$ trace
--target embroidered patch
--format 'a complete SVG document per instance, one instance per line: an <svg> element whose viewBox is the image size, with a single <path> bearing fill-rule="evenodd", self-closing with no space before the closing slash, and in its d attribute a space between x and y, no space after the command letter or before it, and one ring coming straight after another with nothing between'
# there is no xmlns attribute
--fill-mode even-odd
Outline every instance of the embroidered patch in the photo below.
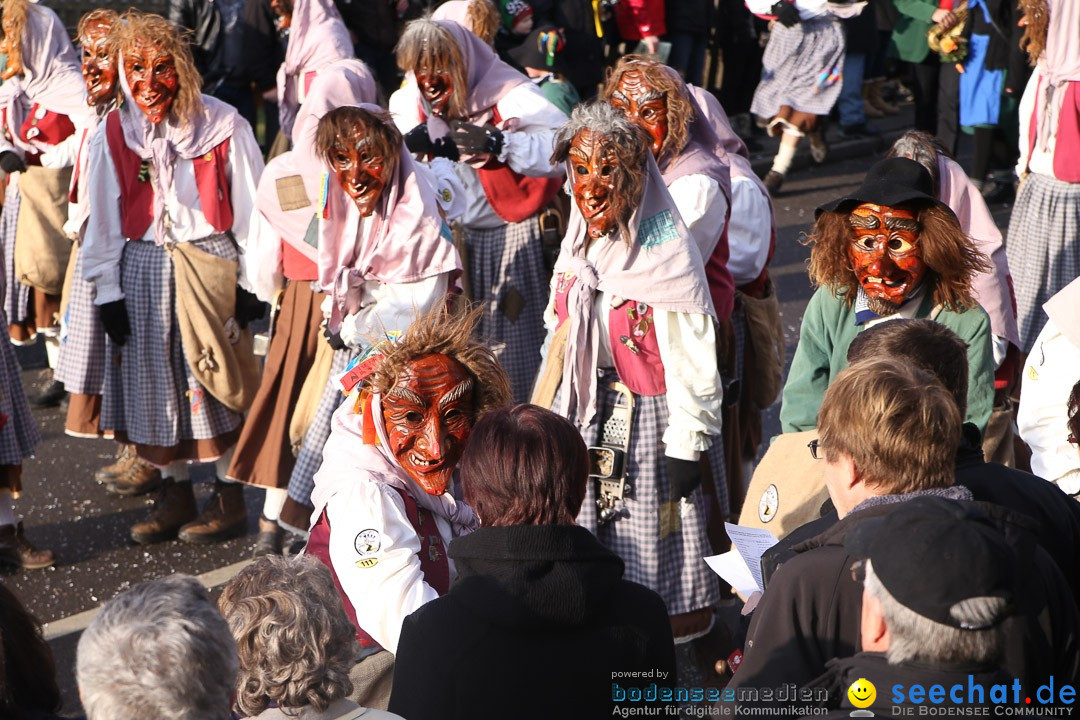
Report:
<svg viewBox="0 0 1080 720"><path fill-rule="evenodd" d="M659 519L660 523L658 539L661 540L671 535L681 532L682 527L681 522L680 501L676 500L671 502L663 503L659 506Z"/></svg>
<svg viewBox="0 0 1080 720"><path fill-rule="evenodd" d="M647 248L658 246L679 237L677 229L670 211L665 209L641 222L638 236L641 246Z"/></svg>
<svg viewBox="0 0 1080 720"><path fill-rule="evenodd" d="M376 529L366 529L357 534L354 541L354 547L358 555L365 557L371 556L377 553L381 547L381 535Z"/></svg>
<svg viewBox="0 0 1080 720"><path fill-rule="evenodd" d="M517 321L526 304L526 300L523 294L514 286L510 286L499 303L498 310L508 319L513 323Z"/></svg>
<svg viewBox="0 0 1080 720"><path fill-rule="evenodd" d="M318 247L318 215L313 215L305 233L303 240L310 246L316 248Z"/></svg>
<svg viewBox="0 0 1080 720"><path fill-rule="evenodd" d="M763 524L772 521L775 517L779 506L778 491L775 485L770 484L761 495L758 509L759 519Z"/></svg>
<svg viewBox="0 0 1080 720"><path fill-rule="evenodd" d="M379 560L378 558L366 558L356 562L355 565L359 568L365 569L373 567L378 564Z"/></svg>
<svg viewBox="0 0 1080 720"><path fill-rule="evenodd" d="M197 415L201 409L202 395L202 389L194 389L186 391L186 394L189 400L190 406L190 411L192 415Z"/></svg>
<svg viewBox="0 0 1080 720"><path fill-rule="evenodd" d="M275 179L276 189L280 207L282 211L289 211L311 206L312 202L307 195L302 176L298 175L292 175Z"/></svg>

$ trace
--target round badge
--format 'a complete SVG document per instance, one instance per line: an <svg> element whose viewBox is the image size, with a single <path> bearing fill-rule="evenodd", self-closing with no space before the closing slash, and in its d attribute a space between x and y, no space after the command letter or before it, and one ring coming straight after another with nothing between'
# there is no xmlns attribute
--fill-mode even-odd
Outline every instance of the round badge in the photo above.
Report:
<svg viewBox="0 0 1080 720"><path fill-rule="evenodd" d="M366 529L357 534L354 541L354 547L357 553L362 557L368 557L377 553L381 547L381 535L376 529Z"/></svg>
<svg viewBox="0 0 1080 720"><path fill-rule="evenodd" d="M759 501L758 511L759 519L762 523L768 523L774 519L778 510L779 501L777 487L771 483L763 492Z"/></svg>

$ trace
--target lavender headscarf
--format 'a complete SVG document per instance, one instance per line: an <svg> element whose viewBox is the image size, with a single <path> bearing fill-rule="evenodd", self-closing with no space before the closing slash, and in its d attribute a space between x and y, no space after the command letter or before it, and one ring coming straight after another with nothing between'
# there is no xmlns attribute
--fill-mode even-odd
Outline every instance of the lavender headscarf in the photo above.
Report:
<svg viewBox="0 0 1080 720"><path fill-rule="evenodd" d="M571 272L577 279L567 299L570 328L564 361L562 402L558 411L565 417L574 417L581 428L593 421L596 412L598 351L601 345L600 324L594 317L596 291L645 303L661 311L707 314L715 320L716 316L699 251L685 227L652 155L646 152L646 180L642 198L631 217L629 242L618 234L596 240L603 245L595 264L586 259L587 224L576 204L572 203L568 226L553 273Z"/></svg>
<svg viewBox="0 0 1080 720"><path fill-rule="evenodd" d="M339 12L331 0L296 0L289 32L289 38L284 60L277 74L277 84L280 125L286 136L292 136L299 103L300 88L306 73L322 70L336 61L353 57L353 48L348 31Z"/></svg>
<svg viewBox="0 0 1080 720"><path fill-rule="evenodd" d="M319 120L334 108L349 105L377 104L377 89L373 74L361 60L349 58L335 62L323 69L312 83L307 98L298 111L291 133L298 164L303 164L316 173L322 172L322 163L317 157L315 142Z"/></svg>

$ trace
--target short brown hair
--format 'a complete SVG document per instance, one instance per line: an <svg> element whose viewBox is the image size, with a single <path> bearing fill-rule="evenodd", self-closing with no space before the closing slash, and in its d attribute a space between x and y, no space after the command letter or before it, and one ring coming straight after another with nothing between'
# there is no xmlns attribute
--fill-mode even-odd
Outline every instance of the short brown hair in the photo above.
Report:
<svg viewBox="0 0 1080 720"><path fill-rule="evenodd" d="M487 412L475 425L460 464L464 497L487 526L574 524L585 496L588 467L586 446L575 426L568 420L548 410L529 404Z"/></svg>
<svg viewBox="0 0 1080 720"><path fill-rule="evenodd" d="M330 572L319 560L307 555L288 559L268 554L247 566L225 585L218 604L238 647L239 660L235 704L245 717L257 716L272 703L284 709L310 706L321 713L335 700L348 696L354 688L349 675L358 650L355 628L347 616Z"/></svg>
<svg viewBox="0 0 1080 720"><path fill-rule="evenodd" d="M656 160L661 169L678 156L688 141L690 124L695 121L695 112L684 83L671 68L646 56L631 54L622 57L610 71L602 92L603 99L609 103L623 73L630 71L640 72L644 80L654 89L665 94L668 122L668 131Z"/></svg>
<svg viewBox="0 0 1080 720"><path fill-rule="evenodd" d="M1080 439L1080 380L1073 387L1068 400L1068 428L1073 437ZM1080 452L1080 444L1076 449Z"/></svg>
<svg viewBox="0 0 1080 720"><path fill-rule="evenodd" d="M855 364L841 372L827 390L818 415L820 443L827 460L834 460L839 453L850 456L867 486L874 488L878 494L898 494L952 486L955 481L955 463L962 436L962 419L953 397L934 376L920 369L894 360L867 360Z"/></svg>
<svg viewBox="0 0 1080 720"><path fill-rule="evenodd" d="M847 359L850 364L878 358L889 358L909 360L936 377L953 396L961 416L966 414L969 373L967 357L968 344L949 328L942 324L928 319L911 319L902 318L876 324L859 333L852 341L848 348Z"/></svg>
<svg viewBox="0 0 1080 720"><path fill-rule="evenodd" d="M179 79L179 89L170 111L183 126L189 126L203 106L201 97L202 79L195 66L189 43L191 35L159 15L128 9L114 29L116 47L119 53L126 53L139 44L148 44L159 48L173 58Z"/></svg>
<svg viewBox="0 0 1080 720"><path fill-rule="evenodd" d="M390 113L385 111L370 111L356 106L342 106L329 111L319 120L315 142L317 154L332 165L332 152L338 138L350 135L358 128L371 140L373 154L381 156L386 164L387 172L385 177L392 177L400 157L402 142L402 136L392 121Z"/></svg>

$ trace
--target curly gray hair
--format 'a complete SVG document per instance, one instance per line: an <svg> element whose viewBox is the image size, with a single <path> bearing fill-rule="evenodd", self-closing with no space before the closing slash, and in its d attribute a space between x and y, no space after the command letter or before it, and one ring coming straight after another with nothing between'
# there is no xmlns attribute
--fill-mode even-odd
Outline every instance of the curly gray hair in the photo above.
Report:
<svg viewBox="0 0 1080 720"><path fill-rule="evenodd" d="M354 686L348 676L359 648L354 627L348 618L328 568L315 558L305 556L289 559L271 555L263 557L245 568L226 584L218 603L238 648L241 669L237 678L235 705L247 717L258 715L273 703L282 708L300 708L309 706L322 713L332 702L351 694Z"/></svg>
<svg viewBox="0 0 1080 720"><path fill-rule="evenodd" d="M177 575L140 584L108 601L83 634L78 644L76 671L81 698L88 720L138 720L149 717L161 720L221 720L228 718L238 663L236 649L225 622L204 587L193 576Z"/></svg>

